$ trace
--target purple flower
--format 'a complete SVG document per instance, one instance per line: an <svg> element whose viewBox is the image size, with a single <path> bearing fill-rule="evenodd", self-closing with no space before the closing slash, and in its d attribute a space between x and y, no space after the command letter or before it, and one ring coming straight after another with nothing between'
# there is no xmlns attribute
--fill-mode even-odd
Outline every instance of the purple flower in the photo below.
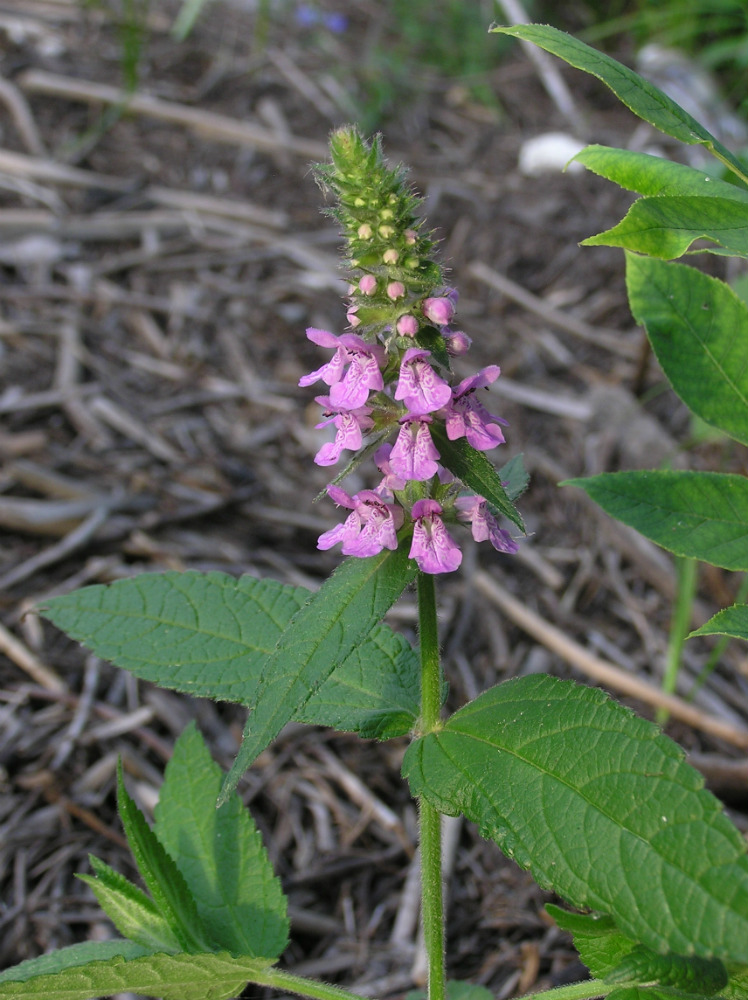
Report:
<svg viewBox="0 0 748 1000"><path fill-rule="evenodd" d="M408 348L402 358L399 378L394 398L404 402L410 414L417 416L433 412L442 408L451 400L452 394L450 386L439 376L425 359L431 356L431 351L415 348Z"/></svg>
<svg viewBox="0 0 748 1000"><path fill-rule="evenodd" d="M376 278L370 274L364 274L359 282L358 287L361 293L369 296L375 293L377 286Z"/></svg>
<svg viewBox="0 0 748 1000"><path fill-rule="evenodd" d="M477 542L489 540L497 551L508 553L516 553L519 549L519 545L506 530L500 528L495 516L491 512L485 499L481 495L459 497L455 502L458 520L470 523L473 537Z"/></svg>
<svg viewBox="0 0 748 1000"><path fill-rule="evenodd" d="M431 420L428 416L403 417L399 434L390 454L390 467L394 474L408 480L424 481L433 477L437 472L439 467L436 461L440 456L432 440L429 428Z"/></svg>
<svg viewBox="0 0 748 1000"><path fill-rule="evenodd" d="M344 367L348 360L348 352L342 339L328 331L316 328L307 328L306 333L308 339L322 347L334 348L336 352L332 359L320 368L301 378L298 383L299 386L308 386L319 380L323 380L330 386L336 383L342 378Z"/></svg>
<svg viewBox="0 0 748 1000"><path fill-rule="evenodd" d="M379 345L369 345L356 334L343 334L339 340L344 341L348 352L349 367L343 378L331 387L330 396L333 405L337 408L355 409L365 404L370 390L381 391L384 385L380 367L385 361L385 350Z"/></svg>
<svg viewBox="0 0 748 1000"><path fill-rule="evenodd" d="M403 510L398 506L387 503L377 492L365 489L352 497L341 488L331 485L326 489L336 504L349 508L351 512L344 522L324 533L318 538L318 549L325 550L342 541L342 554L363 557L375 555L385 548L393 550L397 547L397 530L403 523Z"/></svg>
<svg viewBox="0 0 748 1000"><path fill-rule="evenodd" d="M396 328L398 333L402 336L408 336L412 337L416 335L419 327L418 322L412 314L403 314L397 321Z"/></svg>
<svg viewBox="0 0 748 1000"><path fill-rule="evenodd" d="M444 296L442 297L431 297L424 300L422 305L423 313L429 320L437 325L447 325L451 320L454 314L455 308L454 304L449 297Z"/></svg>
<svg viewBox="0 0 748 1000"><path fill-rule="evenodd" d="M447 352L451 356L456 357L461 356L467 353L472 343L471 339L463 330L443 330L443 335Z"/></svg>
<svg viewBox="0 0 748 1000"><path fill-rule="evenodd" d="M433 574L457 570L462 560L462 553L446 529L440 516L443 509L439 503L431 498L417 501L414 505L411 512L414 522L413 538L409 557L415 559L421 572Z"/></svg>
<svg viewBox="0 0 748 1000"><path fill-rule="evenodd" d="M465 436L469 444L476 449L485 451L505 441L503 433L499 424L506 424L505 420L488 412L475 395L476 390L487 386L495 381L501 372L499 366L493 365L485 368L472 377L464 379L453 391L453 398L446 408L446 430L450 441Z"/></svg>
<svg viewBox="0 0 748 1000"><path fill-rule="evenodd" d="M384 477L378 488L380 492L386 491L390 496L393 491L406 489L407 480L397 474L393 471L389 461L393 446L389 443L385 443L374 453L374 460L375 464Z"/></svg>
<svg viewBox="0 0 748 1000"><path fill-rule="evenodd" d="M343 450L357 451L362 445L362 431L369 430L375 423L370 417L371 408L363 406L350 410L334 406L330 397L319 396L314 398L324 409L326 419L315 426L319 429L333 423L337 430L334 442L327 442L320 449L314 459L315 463L322 466L333 465L338 461Z"/></svg>

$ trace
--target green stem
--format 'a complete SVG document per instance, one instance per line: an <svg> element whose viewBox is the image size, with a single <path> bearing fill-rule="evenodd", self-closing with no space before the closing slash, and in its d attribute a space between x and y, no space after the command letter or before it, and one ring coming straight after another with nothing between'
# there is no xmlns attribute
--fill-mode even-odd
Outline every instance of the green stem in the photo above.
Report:
<svg viewBox="0 0 748 1000"><path fill-rule="evenodd" d="M520 1000L589 1000L593 998L606 996L615 987L600 980L593 979L531 994L524 995Z"/></svg>
<svg viewBox="0 0 748 1000"><path fill-rule="evenodd" d="M441 839L441 817L439 812L422 796L419 802L419 820L422 896L422 916L428 967L428 1000L446 1000L446 986ZM433 575L418 572L418 594L421 671L421 713L419 731L424 734L439 729L440 718L442 682L438 638L435 586Z"/></svg>
<svg viewBox="0 0 748 1000"><path fill-rule="evenodd" d="M662 691L668 694L674 693L681 662L685 638L690 629L690 624L697 583L698 564L695 559L688 557L676 557L677 585L676 601L670 628L665 672L662 683ZM663 725L667 720L669 712L659 708L655 717L659 725Z"/></svg>
<svg viewBox="0 0 748 1000"><path fill-rule="evenodd" d="M292 974L275 968L268 968L261 973L253 975L251 981L261 985L272 987L283 991L310 997L320 1000L361 1000L360 996L339 987Z"/></svg>

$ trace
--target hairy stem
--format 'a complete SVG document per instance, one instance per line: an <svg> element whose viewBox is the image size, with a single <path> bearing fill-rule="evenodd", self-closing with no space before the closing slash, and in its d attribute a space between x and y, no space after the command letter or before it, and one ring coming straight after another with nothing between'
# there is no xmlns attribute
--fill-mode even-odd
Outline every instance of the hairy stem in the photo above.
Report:
<svg viewBox="0 0 748 1000"><path fill-rule="evenodd" d="M428 966L428 1000L445 1000L446 990L441 840L441 817L437 810L422 797L419 802L422 897L422 915ZM442 684L439 650L434 576L420 572L418 576L418 597L421 664L421 704L420 733L427 733L439 728Z"/></svg>
<svg viewBox="0 0 748 1000"><path fill-rule="evenodd" d="M252 978L253 982L283 991L310 997L320 1000L361 1000L361 996L336 986L289 973L275 968L267 968L261 976L255 974Z"/></svg>
<svg viewBox="0 0 748 1000"><path fill-rule="evenodd" d="M526 995L519 1000L591 1000L598 997L605 997L615 987L600 980L592 979Z"/></svg>

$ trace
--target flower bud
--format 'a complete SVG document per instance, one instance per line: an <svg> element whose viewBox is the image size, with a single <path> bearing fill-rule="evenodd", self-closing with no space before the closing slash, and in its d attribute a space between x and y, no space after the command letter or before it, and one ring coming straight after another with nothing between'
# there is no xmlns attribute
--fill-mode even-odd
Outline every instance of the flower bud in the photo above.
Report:
<svg viewBox="0 0 748 1000"><path fill-rule="evenodd" d="M387 284L387 296L393 301L397 300L405 295L405 287L402 282L394 281Z"/></svg>
<svg viewBox="0 0 748 1000"><path fill-rule="evenodd" d="M405 240L406 245L413 245L416 243L417 235L416 231L412 229L407 229L404 234Z"/></svg>
<svg viewBox="0 0 748 1000"><path fill-rule="evenodd" d="M394 228L390 225L381 225L378 229L379 235L384 239L389 239L395 232Z"/></svg>
<svg viewBox="0 0 748 1000"><path fill-rule="evenodd" d="M360 324L360 321L356 314L358 310L358 305L353 305L347 310L346 317L348 322L350 326L354 328Z"/></svg>
<svg viewBox="0 0 748 1000"><path fill-rule="evenodd" d="M422 307L424 315L432 322L437 325L447 325L450 321L454 313L454 306L448 297L432 297L424 300Z"/></svg>
<svg viewBox="0 0 748 1000"><path fill-rule="evenodd" d="M419 325L416 317L411 314L404 314L397 320L396 327L398 334L405 336L414 337L418 331Z"/></svg>
<svg viewBox="0 0 748 1000"><path fill-rule="evenodd" d="M372 228L367 222L358 227L357 233L358 237L363 240L367 240L371 238L373 234Z"/></svg>
<svg viewBox="0 0 748 1000"><path fill-rule="evenodd" d="M393 265L397 263L399 258L398 250L391 248L386 250L383 256L383 262L388 265Z"/></svg>
<svg viewBox="0 0 748 1000"><path fill-rule="evenodd" d="M446 329L443 333L447 352L449 355L454 357L461 356L467 353L472 343L471 339L464 331L460 330L450 331Z"/></svg>
<svg viewBox="0 0 748 1000"><path fill-rule="evenodd" d="M361 293L368 296L372 295L376 290L377 285L376 278L370 274L366 274L360 279L358 287Z"/></svg>

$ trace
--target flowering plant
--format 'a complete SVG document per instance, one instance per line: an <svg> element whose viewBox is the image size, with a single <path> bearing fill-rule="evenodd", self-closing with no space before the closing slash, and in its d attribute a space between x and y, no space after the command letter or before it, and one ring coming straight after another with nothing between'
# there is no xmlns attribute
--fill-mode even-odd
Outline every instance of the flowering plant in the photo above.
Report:
<svg viewBox="0 0 748 1000"><path fill-rule="evenodd" d="M181 736L169 765L152 829L131 799L120 774L118 794L121 819L148 894L95 858L85 879L123 937L74 946L0 973L0 997L76 1000L127 990L178 1000L233 997L250 982L325 1000L354 1000L354 993L278 969L288 930L285 901L256 831L235 790L242 773L289 721L328 726L376 739L410 736L402 770L418 803L423 922L430 1000L447 997L441 863L441 814L463 814L506 853L580 913L551 908L557 923L570 930L594 978L552 991L553 1000L695 1000L719 994L727 1000L748 998L748 860L745 842L673 742L600 691L542 675L513 678L486 691L444 719L434 577L460 566L459 521L504 554L518 545L498 519L503 515L523 530L514 502L526 483L517 459L496 472L484 453L503 442L502 422L479 397L500 375L495 364L456 382L451 361L469 348L468 335L453 326L457 294L446 286L401 170L388 169L379 147L347 127L331 137L332 162L319 174L336 196L351 278L347 334L309 329L309 340L334 354L301 383L325 382L330 392L317 398L336 436L316 453L317 464L331 467L348 451L354 456L326 492L348 515L317 542L323 550L339 543L348 557L315 594L273 581L190 572L146 575L53 598L41 610L51 621L134 675L182 692L245 704L251 711L234 766L223 776L192 726ZM420 647L416 650L380 620L413 580L418 590ZM337 483L372 455L379 484L351 495Z"/></svg>

